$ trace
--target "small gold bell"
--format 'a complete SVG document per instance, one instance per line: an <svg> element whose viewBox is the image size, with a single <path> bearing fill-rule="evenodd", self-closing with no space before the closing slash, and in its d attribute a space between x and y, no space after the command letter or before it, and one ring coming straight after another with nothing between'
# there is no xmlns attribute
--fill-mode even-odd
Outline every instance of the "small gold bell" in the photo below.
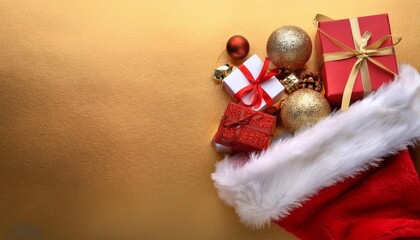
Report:
<svg viewBox="0 0 420 240"><path fill-rule="evenodd" d="M295 91L298 90L298 84L299 80L297 76L293 73L284 78L285 79L280 80L281 84L284 86L287 93L290 94Z"/></svg>
<svg viewBox="0 0 420 240"><path fill-rule="evenodd" d="M235 66L228 63L220 66L215 69L214 68L213 79L220 82L224 80L223 79L227 77L230 73L236 69L236 67Z"/></svg>

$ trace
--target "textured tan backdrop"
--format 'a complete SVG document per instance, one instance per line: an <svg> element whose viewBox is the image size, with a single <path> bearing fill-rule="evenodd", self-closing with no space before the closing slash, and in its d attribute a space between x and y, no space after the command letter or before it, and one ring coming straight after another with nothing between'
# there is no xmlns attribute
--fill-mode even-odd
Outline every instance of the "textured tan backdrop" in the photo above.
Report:
<svg viewBox="0 0 420 240"><path fill-rule="evenodd" d="M323 13L333 18L341 18L389 12L393 33L403 36L403 41L396 47L399 62L410 63L419 69L420 29L417 16L420 11L420 0L395 1L305 1L174 1L38 0L0 0L0 239L213 239L217 240L248 239L295 239L275 225L265 230L254 231L240 224L234 210L224 205L218 198L209 176L214 169L214 164L223 157L215 152L209 143L230 97L210 79L217 58L230 35L241 34L249 39L252 52L264 57L266 39L275 28L286 24L299 25L314 38L315 30L310 22L316 13ZM313 57L308 66L314 67Z"/></svg>

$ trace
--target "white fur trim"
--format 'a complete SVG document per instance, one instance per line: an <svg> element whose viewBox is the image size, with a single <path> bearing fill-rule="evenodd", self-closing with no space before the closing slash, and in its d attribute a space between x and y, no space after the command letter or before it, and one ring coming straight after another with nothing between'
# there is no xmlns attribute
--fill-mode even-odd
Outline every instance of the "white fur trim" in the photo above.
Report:
<svg viewBox="0 0 420 240"><path fill-rule="evenodd" d="M382 158L404 148L420 138L420 75L414 68L408 65L400 65L400 75L391 83L382 87L363 100L352 105L348 111L334 113L314 126L299 133L292 137L274 142L268 150L259 154L250 154L248 162L241 161L239 156L227 157L216 165L216 170L212 176L220 198L230 205L234 207L242 222L255 227L261 227L273 220L278 220L288 215L290 211L298 207L321 189L334 184L378 164Z"/></svg>

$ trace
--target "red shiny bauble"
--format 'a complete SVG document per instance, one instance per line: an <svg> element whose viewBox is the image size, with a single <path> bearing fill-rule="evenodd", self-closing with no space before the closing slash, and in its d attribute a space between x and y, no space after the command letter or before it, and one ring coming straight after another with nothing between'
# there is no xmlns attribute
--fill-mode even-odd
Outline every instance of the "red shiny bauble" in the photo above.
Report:
<svg viewBox="0 0 420 240"><path fill-rule="evenodd" d="M244 37L240 35L235 35L230 38L227 42L226 46L226 50L228 54L232 59L239 60L244 58L248 55L250 47L248 40Z"/></svg>

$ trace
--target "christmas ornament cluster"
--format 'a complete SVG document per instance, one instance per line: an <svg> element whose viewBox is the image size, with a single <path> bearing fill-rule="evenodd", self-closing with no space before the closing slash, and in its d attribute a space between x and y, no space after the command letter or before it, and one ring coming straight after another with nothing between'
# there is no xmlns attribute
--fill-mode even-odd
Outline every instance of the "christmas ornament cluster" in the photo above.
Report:
<svg viewBox="0 0 420 240"><path fill-rule="evenodd" d="M355 49L347 47L350 43L337 40L342 38L339 31L331 31L342 27L339 22L331 21L315 22L319 32L320 48L323 59L321 73L310 71L306 65L311 56L312 50L312 41L309 35L302 29L296 26L287 25L274 30L267 39L266 48L267 57L263 61L255 54L246 59L250 49L250 44L244 36L235 35L228 39L225 50L233 62L244 61L238 67L229 62L214 69L213 79L221 83L229 95L237 101L229 104L222 118L217 132L213 140L213 144L218 152L235 154L240 153L258 152L268 148L276 128L281 125L291 134L295 134L318 123L322 119L330 115L333 109L341 105L341 110L346 110L351 102L359 100L388 81L397 71L395 55L389 54L383 49L394 45L387 36L368 46L367 45L370 36L355 36ZM367 61L383 68L370 71L371 79L367 73ZM386 67L376 63L375 56L381 56L381 60L386 62ZM335 53L337 47L345 51ZM384 21L373 17L373 21Z"/></svg>
<svg viewBox="0 0 420 240"><path fill-rule="evenodd" d="M235 66L230 63L222 65L215 69L213 78L222 84L226 91L239 103L229 103L213 141L214 146L218 152L233 153L257 152L266 149L270 143L277 125L277 114L282 120L283 126L292 134L301 129L311 126L331 113L331 108L327 101L321 93L322 85L319 74L309 71L305 65L311 56L312 48L312 42L308 34L300 28L295 26L284 26L275 30L267 40L267 58L263 61L256 55L251 56L239 66ZM248 40L239 34L228 39L226 46L226 52L233 61L241 60L247 57L250 47Z"/></svg>
<svg viewBox="0 0 420 240"><path fill-rule="evenodd" d="M231 70L221 73L223 86L240 104L230 103L222 119L214 141L216 148L234 153L255 152L248 154L225 155L223 160L217 162L212 178L220 199L234 208L242 223L255 228L261 228L273 222L301 239L420 239L420 181L407 147L420 141L420 75L416 69L406 64L397 67L394 46L402 39L391 34L390 26L387 14L334 20L318 14L314 20L319 44L320 74L312 73L304 66L309 57L310 39L298 28L289 25L275 30L268 40L267 47L268 58L263 62L256 56L252 56L235 69L230 63L225 66ZM295 134L270 143L276 115L280 117L285 128ZM330 115L330 107L338 109ZM269 69L270 59L275 68Z"/></svg>

